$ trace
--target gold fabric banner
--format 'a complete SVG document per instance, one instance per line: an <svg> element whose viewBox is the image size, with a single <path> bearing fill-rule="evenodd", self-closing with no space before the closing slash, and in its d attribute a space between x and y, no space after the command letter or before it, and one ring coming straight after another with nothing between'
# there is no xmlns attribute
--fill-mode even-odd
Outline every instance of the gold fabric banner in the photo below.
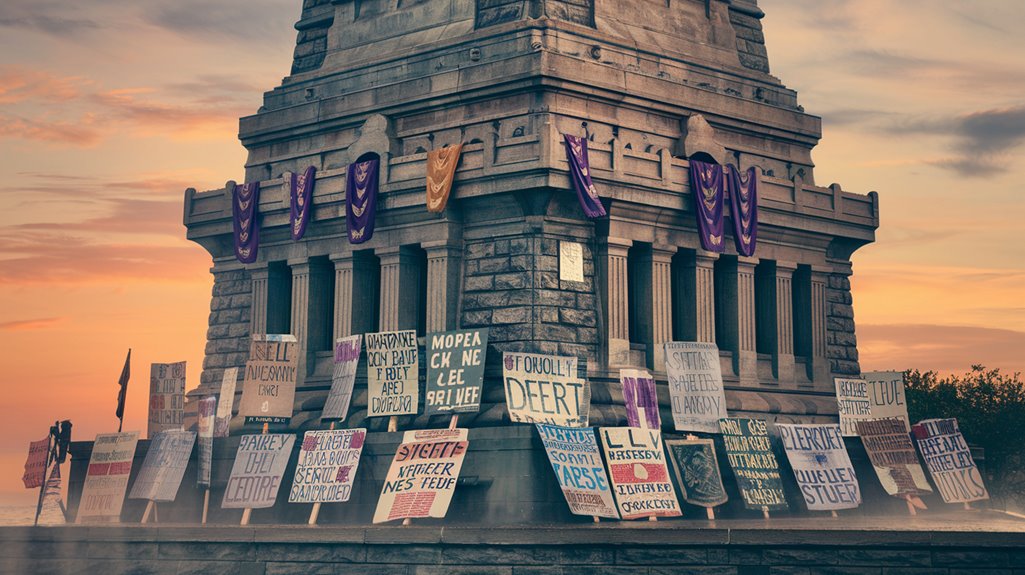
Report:
<svg viewBox="0 0 1025 575"><path fill-rule="evenodd" d="M437 213L444 212L451 190L454 178L454 174L460 158L463 144L458 144L453 146L449 146L429 152L427 156L427 165L426 202L428 211Z"/></svg>

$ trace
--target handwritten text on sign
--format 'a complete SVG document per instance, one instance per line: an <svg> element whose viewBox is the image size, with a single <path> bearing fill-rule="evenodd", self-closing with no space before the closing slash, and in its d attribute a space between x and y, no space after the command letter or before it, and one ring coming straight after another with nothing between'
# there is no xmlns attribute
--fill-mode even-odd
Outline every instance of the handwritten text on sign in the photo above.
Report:
<svg viewBox="0 0 1025 575"><path fill-rule="evenodd" d="M610 475L621 517L627 520L654 516L668 517L681 515L675 491L668 475L668 469L665 461L660 430L628 428L598 428L604 447Z"/></svg>
<svg viewBox="0 0 1025 575"><path fill-rule="evenodd" d="M336 503L349 501L367 430L361 428L340 430L306 431L302 444L292 486L289 495L289 502L300 503Z"/></svg>
<svg viewBox="0 0 1025 575"><path fill-rule="evenodd" d="M873 419L896 418L903 422L906 434L910 432L910 427L907 404L905 396L904 373L900 372L888 371L890 372L867 372L862 375L868 386L868 395L870 403L870 409Z"/></svg>
<svg viewBox="0 0 1025 575"><path fill-rule="evenodd" d="M81 523L93 521L119 521L139 434L137 431L113 434L101 434L96 436L79 505L76 522Z"/></svg>
<svg viewBox="0 0 1025 575"><path fill-rule="evenodd" d="M216 424L217 397L213 396L201 398L197 405L197 411L198 455L197 484L202 487L209 487L211 483L213 441Z"/></svg>
<svg viewBox="0 0 1025 575"><path fill-rule="evenodd" d="M672 412L676 429L682 431L691 431L715 433L719 432L718 419L727 417L726 404L718 349L714 344L690 342L665 342L665 357Z"/></svg>
<svg viewBox="0 0 1025 575"><path fill-rule="evenodd" d="M488 333L486 329L428 334L428 356L425 413L429 415L449 413L463 413L479 411L480 406Z"/></svg>
<svg viewBox="0 0 1025 575"><path fill-rule="evenodd" d="M50 439L47 438L39 441L31 442L27 459L24 468L23 481L25 488L36 488L42 486L45 474L48 454L48 450L50 446Z"/></svg>
<svg viewBox="0 0 1025 575"><path fill-rule="evenodd" d="M414 330L393 332L371 333L366 335L369 397L368 406L368 415L372 417L411 414L417 413L419 397L419 369L417 335Z"/></svg>
<svg viewBox="0 0 1025 575"><path fill-rule="evenodd" d="M645 370L625 369L620 371L620 380L622 387L628 426L650 429L661 429L661 423L655 382L651 375Z"/></svg>
<svg viewBox="0 0 1025 575"><path fill-rule="evenodd" d="M229 433L230 421L232 417L237 383L238 367L231 367L224 370L218 401L214 431L214 437L228 437Z"/></svg>
<svg viewBox="0 0 1025 575"><path fill-rule="evenodd" d="M159 431L182 429L184 421L184 391L186 379L186 361L167 364L159 363L151 364L149 414L148 419L148 437L153 438Z"/></svg>
<svg viewBox="0 0 1025 575"><path fill-rule="evenodd" d="M513 422L540 423L586 428L590 403L590 390L586 381L577 378L577 358L571 357L505 352L503 356L503 371L508 411Z"/></svg>
<svg viewBox="0 0 1025 575"><path fill-rule="evenodd" d="M777 424L781 438L794 473L809 510L833 510L855 508L861 503L860 488L852 465L846 450L839 424Z"/></svg>
<svg viewBox="0 0 1025 575"><path fill-rule="evenodd" d="M921 466L913 444L902 420L893 418L887 419L857 420L857 430L875 471L886 492L894 497L908 494L916 495L932 491Z"/></svg>
<svg viewBox="0 0 1025 575"><path fill-rule="evenodd" d="M373 519L374 524L397 519L430 517L443 518L446 514L452 498L468 446L468 430L464 429L410 430L404 434L403 442L399 447L387 474Z"/></svg>
<svg viewBox="0 0 1025 575"><path fill-rule="evenodd" d="M964 503L988 499L989 495L963 435L959 429L957 419L934 419L923 421L913 426L912 432L931 475L944 501L948 503Z"/></svg>
<svg viewBox="0 0 1025 575"><path fill-rule="evenodd" d="M250 358L245 367L242 397L238 413L251 422L286 422L291 418L298 373L298 340L292 335L273 334L263 335L254 335L250 350Z"/></svg>
<svg viewBox="0 0 1025 575"><path fill-rule="evenodd" d="M863 379L834 378L840 422L843 437L857 436L856 421L860 419L869 419L873 417L870 405L867 382Z"/></svg>
<svg viewBox="0 0 1025 575"><path fill-rule="evenodd" d="M594 433L594 428L571 428L541 424L536 424L539 434L571 512L576 515L615 518L619 517Z"/></svg>
<svg viewBox="0 0 1025 575"><path fill-rule="evenodd" d="M327 420L333 419L344 420L347 416L353 391L362 345L362 334L358 334L336 340L331 387L322 412L322 419Z"/></svg>
<svg viewBox="0 0 1025 575"><path fill-rule="evenodd" d="M294 444L295 436L291 434L266 434L262 435L242 435L222 502L222 508L265 508L273 506Z"/></svg>
<svg viewBox="0 0 1025 575"><path fill-rule="evenodd" d="M719 423L729 463L737 479L739 489L747 509L784 510L789 509L785 496L778 462L772 449L765 421L752 419L724 418Z"/></svg>
<svg viewBox="0 0 1025 575"><path fill-rule="evenodd" d="M174 502L191 455L197 434L191 431L170 430L158 433L151 442L142 466L136 478L129 496L130 499L141 499L159 502Z"/></svg>

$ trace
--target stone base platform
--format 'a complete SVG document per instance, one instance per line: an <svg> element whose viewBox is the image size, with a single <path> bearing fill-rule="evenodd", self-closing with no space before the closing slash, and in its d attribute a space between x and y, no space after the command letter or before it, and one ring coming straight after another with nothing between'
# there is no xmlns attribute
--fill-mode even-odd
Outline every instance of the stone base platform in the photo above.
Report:
<svg viewBox="0 0 1025 575"><path fill-rule="evenodd" d="M995 512L976 511L912 517L810 517L763 520L620 522L567 526L486 527L449 525L375 526L369 527L270 525L249 526L143 525L0 528L0 574L173 574L237 575L397 574L566 575L570 574L635 575L704 574L725 575L785 575L842 574L852 575L1025 574L1025 521Z"/></svg>

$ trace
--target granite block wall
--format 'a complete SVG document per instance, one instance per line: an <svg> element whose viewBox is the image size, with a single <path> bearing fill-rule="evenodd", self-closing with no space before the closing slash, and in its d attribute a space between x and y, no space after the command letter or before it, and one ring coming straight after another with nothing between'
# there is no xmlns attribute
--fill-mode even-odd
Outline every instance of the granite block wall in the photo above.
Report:
<svg viewBox="0 0 1025 575"><path fill-rule="evenodd" d="M860 369L850 282L848 276L843 274L830 274L826 291L827 330L826 335L827 353L832 373L839 375L860 375Z"/></svg>

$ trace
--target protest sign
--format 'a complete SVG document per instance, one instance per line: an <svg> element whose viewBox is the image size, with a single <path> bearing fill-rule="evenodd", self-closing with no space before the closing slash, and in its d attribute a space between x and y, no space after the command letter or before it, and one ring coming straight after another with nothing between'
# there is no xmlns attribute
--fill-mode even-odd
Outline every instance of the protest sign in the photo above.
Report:
<svg viewBox="0 0 1025 575"><path fill-rule="evenodd" d="M291 434L242 435L222 501L222 508L260 509L273 506L280 486L281 480L291 454L295 436Z"/></svg>
<svg viewBox="0 0 1025 575"><path fill-rule="evenodd" d="M267 335L255 334L250 349L250 358L245 367L242 396L238 414L244 417L246 423L286 423L291 419L298 372L298 345L296 337L292 335L271 334Z"/></svg>
<svg viewBox="0 0 1025 575"><path fill-rule="evenodd" d="M470 413L479 412L488 334L488 328L481 329L428 334L427 352L428 358L425 409L425 415L457 413Z"/></svg>
<svg viewBox="0 0 1025 575"><path fill-rule="evenodd" d="M720 474L714 444L711 439L670 439L665 441L679 486L683 489L684 500L691 504L706 507L714 507L726 502L728 498Z"/></svg>
<svg viewBox="0 0 1025 575"><path fill-rule="evenodd" d="M366 428L354 429L307 431L304 436L289 497L289 502L298 503L336 503L349 501L366 434Z"/></svg>
<svg viewBox="0 0 1025 575"><path fill-rule="evenodd" d="M664 346L667 375L674 424L677 430L715 433L719 432L718 420L727 417L726 404L718 349L715 344L691 342L666 342Z"/></svg>
<svg viewBox="0 0 1025 575"><path fill-rule="evenodd" d="M42 487L45 476L48 456L48 452L50 445L50 438L48 437L42 440L31 442L29 452L24 467L23 482L26 489Z"/></svg>
<svg viewBox="0 0 1025 575"><path fill-rule="evenodd" d="M626 520L648 517L669 517L681 515L675 491L669 478L663 450L661 432L656 429L626 428L598 428L609 467L609 473L621 517Z"/></svg>
<svg viewBox="0 0 1025 575"><path fill-rule="evenodd" d="M322 411L322 420L345 420L347 416L353 391L362 345L362 333L337 339L334 352L334 362L331 388Z"/></svg>
<svg viewBox="0 0 1025 575"><path fill-rule="evenodd" d="M443 518L446 514L452 498L468 446L468 429L407 430L387 474L372 523L380 523L397 519L430 517Z"/></svg>
<svg viewBox="0 0 1025 575"><path fill-rule="evenodd" d="M628 426L649 429L661 429L661 424L655 382L651 375L645 370L624 369L620 371L620 379L622 387L627 417Z"/></svg>
<svg viewBox="0 0 1025 575"><path fill-rule="evenodd" d="M860 378L834 378L840 425L844 437L857 436L856 421L860 419L869 419L873 417L870 406L868 391L868 386L865 380Z"/></svg>
<svg viewBox="0 0 1025 575"><path fill-rule="evenodd" d="M125 432L110 434L98 434L95 439L77 513L76 523L81 523L97 521L118 522L128 484L138 438L140 432Z"/></svg>
<svg viewBox="0 0 1025 575"><path fill-rule="evenodd" d="M772 448L768 434L766 422L762 420L734 418L723 418L719 422L728 460L736 478L741 495L747 509L764 510L788 510L788 505L784 491L778 462Z"/></svg>
<svg viewBox="0 0 1025 575"><path fill-rule="evenodd" d="M217 399L214 395L200 399L197 405L197 428L199 453L197 475L197 484L202 487L209 488L211 483L212 453L217 403Z"/></svg>
<svg viewBox="0 0 1025 575"><path fill-rule="evenodd" d="M129 495L129 499L142 499L157 502L174 502L191 455L197 434L191 431L167 430L158 433L151 441L146 456Z"/></svg>
<svg viewBox="0 0 1025 575"><path fill-rule="evenodd" d="M238 375L238 367L226 368L223 374L222 381L217 406L214 435L216 437L229 437L229 427L233 409Z"/></svg>
<svg viewBox="0 0 1025 575"><path fill-rule="evenodd" d="M507 407L512 422L540 423L573 427L586 427L590 405L590 389L586 381L577 377L577 358L537 354L504 352L503 357L503 375Z"/></svg>
<svg viewBox="0 0 1025 575"><path fill-rule="evenodd" d="M906 434L910 432L910 425L905 395L904 372L890 371L885 372L868 372L861 375L867 383L871 417L877 419L897 418L903 422Z"/></svg>
<svg viewBox="0 0 1025 575"><path fill-rule="evenodd" d="M834 510L856 508L861 504L860 490L856 475L845 447L840 426L836 424L777 424L784 447L798 484L809 510Z"/></svg>
<svg viewBox="0 0 1025 575"><path fill-rule="evenodd" d="M948 503L967 503L990 498L979 470L976 465L955 418L924 420L913 426L912 431L931 476L944 501Z"/></svg>
<svg viewBox="0 0 1025 575"><path fill-rule="evenodd" d="M857 430L876 473L885 491L892 496L916 495L932 491L919 462L917 454L902 420L893 418L889 419L857 420Z"/></svg>
<svg viewBox="0 0 1025 575"><path fill-rule="evenodd" d="M540 424L536 424L539 434L571 512L576 515L613 518L619 518L616 506L594 434L594 428L572 428Z"/></svg>
<svg viewBox="0 0 1025 575"><path fill-rule="evenodd" d="M373 333L366 335L368 375L368 417L416 414L418 409L419 395L419 372L417 336L415 330L393 332Z"/></svg>
<svg viewBox="0 0 1025 575"><path fill-rule="evenodd" d="M147 437L152 439L158 432L166 430L179 430L183 428L184 422L184 392L186 380L186 361L166 364L158 363L151 364L149 412L148 419L148 432Z"/></svg>

